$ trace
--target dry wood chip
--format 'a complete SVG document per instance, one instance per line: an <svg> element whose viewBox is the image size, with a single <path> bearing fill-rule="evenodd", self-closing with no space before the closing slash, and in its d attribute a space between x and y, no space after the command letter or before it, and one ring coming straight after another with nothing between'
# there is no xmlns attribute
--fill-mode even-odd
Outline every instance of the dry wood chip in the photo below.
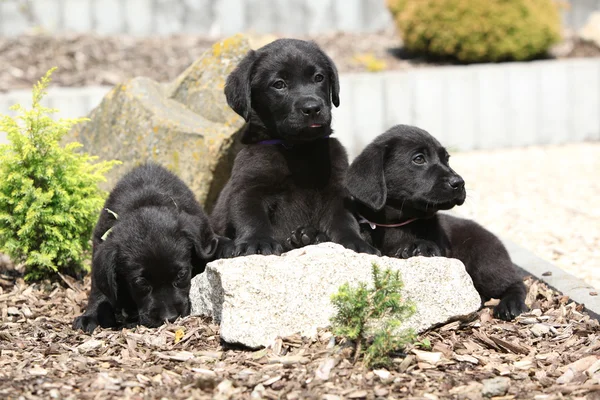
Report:
<svg viewBox="0 0 600 400"><path fill-rule="evenodd" d="M526 347L522 346L518 344L512 343L502 339L497 336L493 335L489 338L494 341L497 345L506 350L512 352L516 354L529 354L530 350Z"/></svg>
<svg viewBox="0 0 600 400"><path fill-rule="evenodd" d="M564 370L568 370L566 369L572 370L575 372L582 372L590 368L600 360L600 356L592 355L575 361L560 369Z"/></svg>
<svg viewBox="0 0 600 400"><path fill-rule="evenodd" d="M523 359L525 360L515 361L513 364L513 365L516 369L527 370L535 366L535 364L533 360L529 359Z"/></svg>
<svg viewBox="0 0 600 400"><path fill-rule="evenodd" d="M449 323L438 329L443 332L447 331L456 330L460 325L460 321L456 321Z"/></svg>
<svg viewBox="0 0 600 400"><path fill-rule="evenodd" d="M194 358L194 354L190 352L186 351L172 351L170 352L154 352L155 355L162 359L178 361L185 361L190 360Z"/></svg>
<svg viewBox="0 0 600 400"><path fill-rule="evenodd" d="M435 365L436 364L441 361L442 357L443 359L443 354L440 352L428 352L415 349L411 350L411 351L416 357L417 361Z"/></svg>
<svg viewBox="0 0 600 400"><path fill-rule="evenodd" d="M415 356L409 355L408 355L403 359L401 359L400 364L398 368L399 372L403 373L407 371L408 367L415 361Z"/></svg>
<svg viewBox="0 0 600 400"><path fill-rule="evenodd" d="M309 362L309 359L300 355L289 355L291 356L274 357L269 359L269 363L271 364L278 363L285 365L300 364L305 364Z"/></svg>
<svg viewBox="0 0 600 400"><path fill-rule="evenodd" d="M476 358L472 356L468 355L462 355L456 354L453 356L453 360L454 359L461 362L467 362L475 365L479 363L479 360Z"/></svg>
<svg viewBox="0 0 600 400"><path fill-rule="evenodd" d="M101 340L94 339L90 339L76 347L82 353L84 353L92 351L100 348L104 346L105 342Z"/></svg>
<svg viewBox="0 0 600 400"><path fill-rule="evenodd" d="M372 372L377 376L383 381L386 381L390 379L391 375L391 374L388 370L384 369L376 369Z"/></svg>
<svg viewBox="0 0 600 400"><path fill-rule="evenodd" d="M45 369L41 367L36 365L28 371L29 374L35 376L44 376L48 374L48 371Z"/></svg>
<svg viewBox="0 0 600 400"><path fill-rule="evenodd" d="M223 358L223 352L221 351L199 351L195 354L199 357L211 358L212 359L219 360Z"/></svg>
<svg viewBox="0 0 600 400"><path fill-rule="evenodd" d="M347 395L346 397L350 399L356 399L365 398L368 396L368 392L365 390L357 390L359 391L354 391L348 394Z"/></svg>
<svg viewBox="0 0 600 400"><path fill-rule="evenodd" d="M268 355L270 351L266 348L254 352L250 354L251 359L256 360L258 360Z"/></svg>
<svg viewBox="0 0 600 400"><path fill-rule="evenodd" d="M270 386L274 383L282 379L283 376L282 375L278 375L278 376L268 379L263 382L262 381L262 385L266 386Z"/></svg>
<svg viewBox="0 0 600 400"><path fill-rule="evenodd" d="M479 340L487 346L488 348L500 351L501 350L499 346L491 339L489 337L487 334L479 330L473 330L472 332L474 337Z"/></svg>
<svg viewBox="0 0 600 400"><path fill-rule="evenodd" d="M321 362L315 372L315 378L320 379L325 381L329 379L331 371L339 362L339 358L328 357Z"/></svg>

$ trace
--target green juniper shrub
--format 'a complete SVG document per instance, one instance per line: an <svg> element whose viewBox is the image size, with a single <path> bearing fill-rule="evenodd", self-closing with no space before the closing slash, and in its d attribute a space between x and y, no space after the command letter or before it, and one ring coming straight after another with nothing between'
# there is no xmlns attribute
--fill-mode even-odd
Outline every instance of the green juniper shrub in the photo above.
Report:
<svg viewBox="0 0 600 400"><path fill-rule="evenodd" d="M400 324L415 313L415 305L403 299L401 293L403 285L399 272L388 269L382 271L375 262L372 266L373 285L362 282L356 287L352 287L347 283L341 286L338 292L332 296L332 301L337 311L331 320L333 333L354 342L356 346L355 353L355 361L363 354L365 364L368 368L390 365L390 353L402 349L416 338L412 330L399 331Z"/></svg>
<svg viewBox="0 0 600 400"><path fill-rule="evenodd" d="M555 0L386 0L406 49L412 52L436 58L450 58L464 63L512 61L529 60L543 56L551 46L560 40L561 30L561 22L559 10L560 3Z"/></svg>
<svg viewBox="0 0 600 400"><path fill-rule="evenodd" d="M40 103L50 82L53 68L33 88L32 109L26 109L18 104L10 108L19 114L14 118L0 114L0 131L6 132L9 143L0 145L0 251L10 256L14 262L24 264L27 280L37 280L50 277L56 272L75 275L85 272L84 257L89 248L92 229L107 194L99 189L98 183L105 180L104 176L117 162L96 162L96 157L76 151L82 145L75 142L62 146L60 142L73 125L86 119L60 119L56 121L49 116L57 110L43 107Z"/></svg>

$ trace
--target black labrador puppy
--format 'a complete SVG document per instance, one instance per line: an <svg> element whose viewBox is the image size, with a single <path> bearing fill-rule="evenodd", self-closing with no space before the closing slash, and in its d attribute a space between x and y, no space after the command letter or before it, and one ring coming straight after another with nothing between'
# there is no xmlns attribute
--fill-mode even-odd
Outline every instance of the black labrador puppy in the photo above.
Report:
<svg viewBox="0 0 600 400"><path fill-rule="evenodd" d="M203 271L207 262L216 255L220 245L229 240L215 235L203 210L186 184L171 172L156 164L147 164L135 168L128 173L116 184L105 204L93 233L92 283L86 312L74 320L73 327L91 333L98 325L105 327L131 326L139 324L151 327L160 326L165 320L172 321L191 312L188 297L192 275Z"/></svg>
<svg viewBox="0 0 600 400"><path fill-rule="evenodd" d="M364 236L385 255L402 258L417 256L440 256L456 258L462 261L483 300L496 297L501 300L494 310L495 317L509 321L528 309L525 304L526 288L516 272L506 249L497 237L473 221L459 218L437 212L462 205L467 197L463 179L449 165L449 155L445 148L428 132L412 126L397 125L378 137L353 161L348 173L348 188L355 201L355 209Z"/></svg>
<svg viewBox="0 0 600 400"><path fill-rule="evenodd" d="M236 156L230 179L220 194L211 217L216 232L235 240L227 255L234 256L256 254L279 254L292 248L287 240L297 226L312 226L327 234L334 241L358 252L377 253L376 249L365 242L360 236L358 223L344 204L349 199L343 182L349 164L346 152L338 140L331 138L332 105L339 106L339 82L337 70L331 59L314 43L292 39L280 39L247 54L227 79L224 93L231 108L248 121L241 142L247 145Z"/></svg>

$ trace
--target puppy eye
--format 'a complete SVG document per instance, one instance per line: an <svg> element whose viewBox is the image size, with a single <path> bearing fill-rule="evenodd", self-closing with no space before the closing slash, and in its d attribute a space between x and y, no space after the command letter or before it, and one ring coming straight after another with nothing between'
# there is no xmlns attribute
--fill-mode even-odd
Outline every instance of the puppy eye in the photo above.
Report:
<svg viewBox="0 0 600 400"><path fill-rule="evenodd" d="M415 155L412 160L413 162L414 163L420 165L424 164L426 160L425 159L424 155L419 153L420 154Z"/></svg>
<svg viewBox="0 0 600 400"><path fill-rule="evenodd" d="M276 89L282 89L286 87L286 83L282 80L279 80L275 82L271 85Z"/></svg>
<svg viewBox="0 0 600 400"><path fill-rule="evenodd" d="M137 290L139 290L141 292L147 292L151 290L151 287L148 281L144 278L140 278L142 277L138 278L134 281L134 284Z"/></svg>
<svg viewBox="0 0 600 400"><path fill-rule="evenodd" d="M315 82L322 82L324 80L324 76L321 74L316 74L314 80L315 78Z"/></svg>
<svg viewBox="0 0 600 400"><path fill-rule="evenodd" d="M181 280L187 277L188 273L188 272L185 268L178 273L176 280Z"/></svg>
<svg viewBox="0 0 600 400"><path fill-rule="evenodd" d="M190 285L190 281L188 277L188 270L184 270L186 269L180 271L176 277L174 283L173 281L173 286L180 288L182 288L186 287Z"/></svg>

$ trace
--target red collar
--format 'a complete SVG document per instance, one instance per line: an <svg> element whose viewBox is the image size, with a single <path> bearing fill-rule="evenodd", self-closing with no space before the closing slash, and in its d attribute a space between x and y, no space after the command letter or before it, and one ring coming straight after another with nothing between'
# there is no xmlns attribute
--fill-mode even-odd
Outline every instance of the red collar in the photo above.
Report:
<svg viewBox="0 0 600 400"><path fill-rule="evenodd" d="M376 229L376 227L392 228L399 227L403 226L415 221L416 220L420 218L412 218L400 223L394 224L381 224L372 222L363 217L362 215L358 214L359 219L358 223L360 224L362 223L366 223L370 225L371 229Z"/></svg>

